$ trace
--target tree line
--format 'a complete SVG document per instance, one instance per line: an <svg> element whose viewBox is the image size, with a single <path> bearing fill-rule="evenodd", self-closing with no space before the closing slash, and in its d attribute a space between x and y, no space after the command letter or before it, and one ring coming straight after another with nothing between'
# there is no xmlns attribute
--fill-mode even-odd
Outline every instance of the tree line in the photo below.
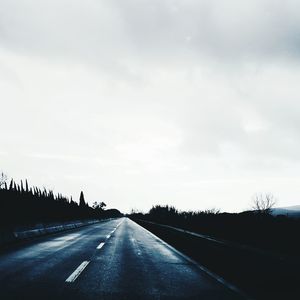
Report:
<svg viewBox="0 0 300 300"><path fill-rule="evenodd" d="M80 193L79 202L74 201L72 197L68 198L60 193L55 194L52 190L42 189L35 186L30 186L27 180L22 180L18 183L12 179L8 182L6 174L0 173L0 226L26 225L49 222L62 222L66 221L108 217L113 216L119 213L117 210L109 210L105 211L106 204L103 202L94 202L92 207L85 201L83 192Z"/></svg>
<svg viewBox="0 0 300 300"><path fill-rule="evenodd" d="M299 231L300 229L300 219L292 218L283 215L275 216L271 215L271 205L275 204L273 197L269 194L255 196L253 200L253 210L246 211L239 213L223 213L216 209L212 209L201 211L181 211L170 205L156 205L151 208L148 213L144 213L133 211L129 216L136 221L140 220L149 221L161 224L169 225L206 235L222 239L259 247L279 252L299 253L300 249Z"/></svg>

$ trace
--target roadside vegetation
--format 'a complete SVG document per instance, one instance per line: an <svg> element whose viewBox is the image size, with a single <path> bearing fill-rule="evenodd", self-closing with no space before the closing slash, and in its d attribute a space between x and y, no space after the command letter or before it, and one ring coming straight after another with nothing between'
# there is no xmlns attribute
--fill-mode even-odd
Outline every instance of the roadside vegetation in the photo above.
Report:
<svg viewBox="0 0 300 300"><path fill-rule="evenodd" d="M277 200L270 194L258 194L253 197L251 210L240 213L223 213L216 209L211 209L203 211L180 211L172 206L153 206L148 213L141 213L133 211L130 216L133 220L200 264L242 290L251 299L295 299L294 295L299 295L299 272L300 262L299 258L300 246L300 238L299 234L300 224L300 218L291 218L285 215L273 216L272 208ZM174 229L174 227L197 233L202 236L187 233L181 230Z"/></svg>
<svg viewBox="0 0 300 300"><path fill-rule="evenodd" d="M9 180L5 174L1 172L0 177L0 227L7 227L19 225L33 225L38 223L61 222L77 220L98 219L113 217L117 217L122 214L116 209L111 209L105 210L106 204L103 202L94 202L91 208L85 200L83 192L80 193L79 202L74 201L72 197L69 198L59 193L55 195L52 190L43 189L34 186L30 186L27 180L16 183L13 179Z"/></svg>
<svg viewBox="0 0 300 300"><path fill-rule="evenodd" d="M299 230L300 232L300 218L290 218L284 215L275 216L271 215L272 207L275 203L274 197L270 194L260 194L253 197L253 209L239 213L222 213L217 209L212 209L201 211L180 211L172 206L163 206L157 205L152 207L148 213L143 213L132 211L130 217L135 220L144 220L176 227L217 238L268 250L273 252L298 256L300 249Z"/></svg>

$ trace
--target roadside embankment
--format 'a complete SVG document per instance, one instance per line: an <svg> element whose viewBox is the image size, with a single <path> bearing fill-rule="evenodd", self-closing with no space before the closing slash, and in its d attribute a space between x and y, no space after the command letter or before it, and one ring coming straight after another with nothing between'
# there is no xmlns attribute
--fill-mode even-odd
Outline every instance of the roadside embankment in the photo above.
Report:
<svg viewBox="0 0 300 300"><path fill-rule="evenodd" d="M8 245L15 243L19 241L26 240L36 237L54 233L73 229L93 224L99 222L99 220L77 220L77 221L58 223L53 223L43 224L41 223L34 226L26 226L11 228L0 228L0 247Z"/></svg>
<svg viewBox="0 0 300 300"><path fill-rule="evenodd" d="M218 239L166 225L159 224L147 221L134 219L134 221L153 233L186 255L190 257L205 267L239 288L255 299L294 299L296 295L300 295L300 280L299 276L300 260L299 258L276 255L276 251L271 252Z"/></svg>

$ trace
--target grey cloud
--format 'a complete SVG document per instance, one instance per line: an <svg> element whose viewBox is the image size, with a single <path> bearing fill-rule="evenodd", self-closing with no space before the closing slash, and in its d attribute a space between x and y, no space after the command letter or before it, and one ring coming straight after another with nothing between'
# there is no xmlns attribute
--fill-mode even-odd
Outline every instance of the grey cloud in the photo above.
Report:
<svg viewBox="0 0 300 300"><path fill-rule="evenodd" d="M0 35L2 46L26 53L57 58L77 60L106 67L115 68L124 61L128 60L135 63L144 58L161 63L170 60L174 63L178 61L193 62L198 58L203 56L212 56L221 61L228 59L233 60L260 57L267 58L280 55L298 57L299 51L299 34L300 4L292 0L283 2L266 0L262 1L210 1L206 0L198 1L151 1L147 0L105 1L69 1L65 0L48 2L32 1L2 0L1 5L1 12Z"/></svg>
<svg viewBox="0 0 300 300"><path fill-rule="evenodd" d="M164 196L180 203L180 197L216 199L221 195L215 193L214 176L221 182L230 177L253 178L247 187L254 194L258 177L282 174L294 176L299 162L299 92L300 70L299 66L300 4L296 1L264 0L260 1L174 0L105 0L66 0L40 1L2 0L0 6L0 72L1 104L6 113L0 119L1 128L5 128L1 134L1 150L6 155L4 166L21 175L26 174L18 170L24 155L33 154L23 168L35 174L39 184L40 178L50 176L55 184L63 189L62 180L69 178L68 191L75 190L85 177L90 183L86 183L96 198L101 193L115 201L124 197L134 205L149 191L147 203ZM229 198L232 185L221 187ZM234 198L237 204L244 192L242 188ZM213 179L208 187L201 181L208 177ZM195 183L191 192L187 187L190 182ZM98 177L104 185L99 188ZM45 166L42 171L39 167L42 162ZM228 208L236 207L232 201ZM55 182L56 172L61 173Z"/></svg>

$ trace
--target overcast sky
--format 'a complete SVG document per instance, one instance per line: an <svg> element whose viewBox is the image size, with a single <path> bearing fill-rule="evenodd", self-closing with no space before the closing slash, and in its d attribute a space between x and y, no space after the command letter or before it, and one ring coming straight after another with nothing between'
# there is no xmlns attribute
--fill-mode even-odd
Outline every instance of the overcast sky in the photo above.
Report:
<svg viewBox="0 0 300 300"><path fill-rule="evenodd" d="M125 212L133 208L146 211L154 204L170 204L182 209L205 209L215 207L225 211L238 211L250 208L252 194L259 192L272 192L278 200L278 206L297 205L300 201L300 62L300 0L229 0L225 1L203 0L0 0L0 170L17 179L28 178L31 184L48 187L78 200L81 189L89 202L102 201Z"/></svg>

